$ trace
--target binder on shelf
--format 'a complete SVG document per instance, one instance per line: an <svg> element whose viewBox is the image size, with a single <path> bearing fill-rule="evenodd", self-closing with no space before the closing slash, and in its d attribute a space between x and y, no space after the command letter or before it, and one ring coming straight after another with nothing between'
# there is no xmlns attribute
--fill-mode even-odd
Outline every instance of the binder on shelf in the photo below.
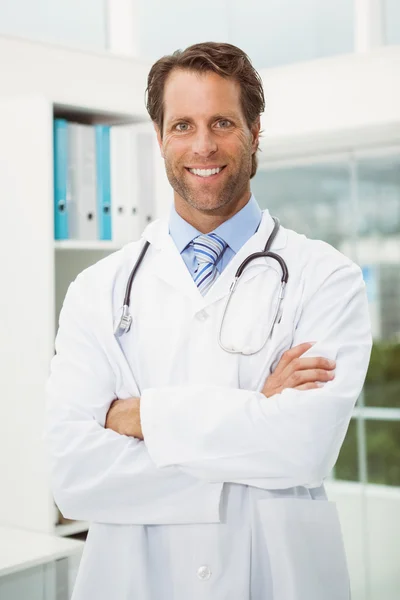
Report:
<svg viewBox="0 0 400 600"><path fill-rule="evenodd" d="M104 125L95 125L96 147L96 177L98 225L98 239L103 240L111 240L112 236L111 225L112 225L111 212L111 188L110 165L110 126Z"/></svg>
<svg viewBox="0 0 400 600"><path fill-rule="evenodd" d="M154 130L138 125L136 131L136 140L137 146L136 165L138 176L138 196L140 203L140 226L141 232L156 217L156 174L155 163L157 142Z"/></svg>
<svg viewBox="0 0 400 600"><path fill-rule="evenodd" d="M69 234L70 239L85 240L98 240L98 222L96 188L96 142L94 126L68 123L68 179L67 177Z"/></svg>
<svg viewBox="0 0 400 600"><path fill-rule="evenodd" d="M151 123L135 125L137 150L136 157L136 161L138 177L138 190L140 222L140 230L142 231L150 222L159 217L166 217L169 213L170 207L173 202L173 190L166 175L164 158L162 158L156 135L153 127Z"/></svg>
<svg viewBox="0 0 400 600"><path fill-rule="evenodd" d="M166 218L169 216L171 208L174 202L174 191L167 177L165 166L165 162L161 154L159 146L155 134L153 138L154 142L153 150L154 166L155 171L154 174L155 185L154 208L154 214L153 218Z"/></svg>
<svg viewBox="0 0 400 600"><path fill-rule="evenodd" d="M110 137L111 183L111 200L112 240L117 243L124 244L139 239L141 232L140 228L138 202L138 186L137 157L135 127L130 125L111 126Z"/></svg>
<svg viewBox="0 0 400 600"><path fill-rule="evenodd" d="M54 236L56 240L64 240L69 238L67 188L68 134L67 136L68 124L65 119L54 119L53 130L54 137L53 141L54 147L53 151L54 169Z"/></svg>

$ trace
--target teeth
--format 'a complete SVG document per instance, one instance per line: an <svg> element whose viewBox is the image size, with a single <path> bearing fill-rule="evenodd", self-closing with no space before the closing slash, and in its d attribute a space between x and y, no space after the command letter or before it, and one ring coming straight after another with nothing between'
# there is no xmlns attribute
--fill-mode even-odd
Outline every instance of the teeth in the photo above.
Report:
<svg viewBox="0 0 400 600"><path fill-rule="evenodd" d="M203 177L208 177L215 174L219 173L222 169L223 168L218 168L214 169L189 169L189 171L193 174Z"/></svg>

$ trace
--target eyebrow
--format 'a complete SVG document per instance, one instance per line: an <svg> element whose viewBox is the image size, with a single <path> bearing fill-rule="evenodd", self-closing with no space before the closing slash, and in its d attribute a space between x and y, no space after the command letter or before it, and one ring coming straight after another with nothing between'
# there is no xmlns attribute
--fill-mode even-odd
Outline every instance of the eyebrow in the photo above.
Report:
<svg viewBox="0 0 400 600"><path fill-rule="evenodd" d="M213 122L214 121L223 119L236 120L238 119L238 116L232 113L228 112L226 113L219 113L214 115L210 117L209 122ZM173 116L167 121L168 125L176 122L183 121L193 123L193 118L188 116Z"/></svg>

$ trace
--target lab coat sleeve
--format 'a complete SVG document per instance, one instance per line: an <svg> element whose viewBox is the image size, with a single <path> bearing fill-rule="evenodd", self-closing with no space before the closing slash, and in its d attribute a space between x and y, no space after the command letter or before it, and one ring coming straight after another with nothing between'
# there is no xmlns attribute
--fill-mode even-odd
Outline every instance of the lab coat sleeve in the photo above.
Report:
<svg viewBox="0 0 400 600"><path fill-rule="evenodd" d="M207 484L174 466L161 470L154 464L143 441L104 428L107 412L112 401L116 398L114 373L93 329L91 315L79 279L70 285L61 313L59 328L56 340L56 354L52 359L50 376L47 385L47 414L44 437L50 459L50 473L54 498L60 510L66 518L117 524L145 524L174 523L196 521L199 517L198 510L190 514L192 499L200 494ZM215 485L215 495L209 490L210 509L220 491L220 485ZM187 498L184 512L180 503L181 498ZM207 521L207 507L203 515Z"/></svg>
<svg viewBox="0 0 400 600"><path fill-rule="evenodd" d="M330 271L304 302L293 340L293 346L310 341L318 342L304 356L323 356L336 359L336 377L321 388L306 391L287 389L269 398L258 392L204 386L181 388L150 389L142 392L141 408L142 430L150 455L160 468L178 464L183 471L208 481L247 483L271 489L276 489L302 485L317 485L329 474L336 461L348 427L354 405L361 391L368 366L371 348L370 323L365 288L360 269L353 263L346 261Z"/></svg>

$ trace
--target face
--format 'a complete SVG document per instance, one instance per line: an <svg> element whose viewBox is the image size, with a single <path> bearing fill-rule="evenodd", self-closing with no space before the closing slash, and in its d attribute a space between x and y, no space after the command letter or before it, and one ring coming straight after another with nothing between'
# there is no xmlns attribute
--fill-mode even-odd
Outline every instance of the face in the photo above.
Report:
<svg viewBox="0 0 400 600"><path fill-rule="evenodd" d="M257 148L260 124L258 119L251 131L248 127L240 103L240 88L238 83L230 79L226 79L212 72L202 74L181 70L174 70L167 80L164 91L164 123L163 132L156 130L161 152L164 159L168 178L174 190L175 206L179 214L190 222L197 221L196 226L201 217L214 216L229 218L244 206L250 198L250 180L252 157Z"/></svg>

